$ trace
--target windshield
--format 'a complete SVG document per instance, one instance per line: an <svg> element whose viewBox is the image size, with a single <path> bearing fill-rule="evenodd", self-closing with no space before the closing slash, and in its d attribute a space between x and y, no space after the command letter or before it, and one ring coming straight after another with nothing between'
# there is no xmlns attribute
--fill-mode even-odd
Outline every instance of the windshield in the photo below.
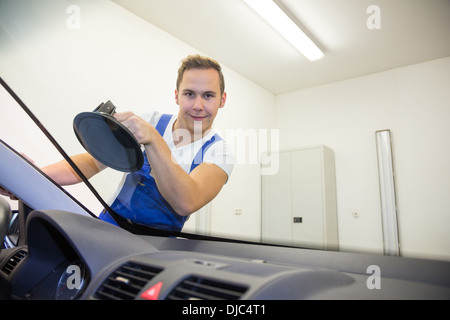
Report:
<svg viewBox="0 0 450 320"><path fill-rule="evenodd" d="M95 157L90 166L76 166L90 183L62 184L65 190L97 217L109 211L120 211L126 220L168 230L250 241L327 250L354 251L450 259L449 207L450 173L447 167L450 162L448 93L450 61L447 53L421 63L387 71L381 67L372 70L384 71L304 89L272 92L240 75L238 70L221 63L225 80L226 102L219 100L223 96L219 91L217 113L210 131L184 149L169 144L180 121L181 95L175 94L178 69L183 59L200 51L176 38L113 2L107 1L78 1L73 6L63 1L0 1L0 76L20 98L67 155L74 157L88 152L74 129L74 118L110 102L115 108L114 113L131 112L155 128L164 121L163 115L170 115L161 134L171 150L183 154L174 161L189 175L196 154L213 139L214 143L204 153L203 160L220 168L224 184L218 189L210 178L211 201L195 209L195 213L186 216L171 200L165 217L155 222L135 218L136 207L147 207L146 200L135 200L137 190L158 180L146 162L138 167L154 179L145 180L135 171L119 170ZM44 171L47 166L65 161L63 156L4 90L2 96L1 139ZM90 134L100 147L112 144L117 135L108 136L94 125ZM149 151L139 142L138 146L146 161ZM328 70L334 72L327 53L322 63L330 63ZM389 182L394 187L390 192L382 186ZM189 88L184 94L191 95L197 93ZM239 55L238 47L228 49ZM363 11L363 21L371 15ZM178 182L174 181L171 189L176 190ZM390 168L382 168L383 163L390 164ZM382 37L387 33L383 30L377 36Z"/></svg>

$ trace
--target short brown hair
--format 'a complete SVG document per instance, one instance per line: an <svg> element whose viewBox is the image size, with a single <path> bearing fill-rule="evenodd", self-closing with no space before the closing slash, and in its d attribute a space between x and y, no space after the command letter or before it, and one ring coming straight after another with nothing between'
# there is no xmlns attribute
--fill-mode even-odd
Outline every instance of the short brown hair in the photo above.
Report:
<svg viewBox="0 0 450 320"><path fill-rule="evenodd" d="M176 86L176 89L179 90L179 86L182 80L185 71L191 69L214 69L218 71L219 75L219 80L221 95L223 95L225 88L225 83L224 78L220 64L215 60L208 57L202 56L198 54L190 55L183 60L181 65L178 70L178 74Z"/></svg>

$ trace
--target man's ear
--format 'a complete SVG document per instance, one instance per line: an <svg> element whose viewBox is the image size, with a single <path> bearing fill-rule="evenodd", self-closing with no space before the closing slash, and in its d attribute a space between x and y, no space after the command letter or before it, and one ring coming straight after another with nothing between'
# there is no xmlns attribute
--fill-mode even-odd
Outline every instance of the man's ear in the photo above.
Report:
<svg viewBox="0 0 450 320"><path fill-rule="evenodd" d="M221 99L221 103L219 107L219 108L223 108L225 105L227 95L225 91L222 95Z"/></svg>
<svg viewBox="0 0 450 320"><path fill-rule="evenodd" d="M178 93L176 88L175 91L175 100L177 105L179 105L178 97Z"/></svg>

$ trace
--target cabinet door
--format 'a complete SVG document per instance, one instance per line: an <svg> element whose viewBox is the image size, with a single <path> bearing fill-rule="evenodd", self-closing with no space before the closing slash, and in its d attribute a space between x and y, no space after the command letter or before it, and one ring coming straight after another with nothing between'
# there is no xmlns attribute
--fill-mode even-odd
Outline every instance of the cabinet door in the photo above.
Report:
<svg viewBox="0 0 450 320"><path fill-rule="evenodd" d="M273 175L262 175L262 242L284 245L292 245L292 229L291 206L291 156L289 152L283 152L279 154L279 169L277 173Z"/></svg>
<svg viewBox="0 0 450 320"><path fill-rule="evenodd" d="M323 187L322 148L312 148L292 152L291 161L292 206L292 229L293 245L313 248L324 249L324 244Z"/></svg>

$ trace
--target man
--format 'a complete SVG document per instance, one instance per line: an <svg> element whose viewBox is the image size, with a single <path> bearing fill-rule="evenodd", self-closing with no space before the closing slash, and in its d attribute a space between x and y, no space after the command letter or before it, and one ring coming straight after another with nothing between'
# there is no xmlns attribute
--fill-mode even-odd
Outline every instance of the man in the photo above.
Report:
<svg viewBox="0 0 450 320"><path fill-rule="evenodd" d="M198 55L193 55L184 59L179 69L175 93L175 100L180 109L177 116L163 115L156 112L139 117L131 112L114 113L114 117L130 130L140 144L144 146L145 164L139 171L128 175L111 207L120 216L133 223L171 230L180 231L188 216L210 202L219 192L228 179L233 167L232 155L226 143L211 129L218 110L224 107L226 100L224 80L220 65L212 59ZM64 160L41 169L62 186L81 182L80 178ZM88 179L106 167L86 153L70 157ZM100 214L100 219L117 224L113 217L105 211Z"/></svg>

